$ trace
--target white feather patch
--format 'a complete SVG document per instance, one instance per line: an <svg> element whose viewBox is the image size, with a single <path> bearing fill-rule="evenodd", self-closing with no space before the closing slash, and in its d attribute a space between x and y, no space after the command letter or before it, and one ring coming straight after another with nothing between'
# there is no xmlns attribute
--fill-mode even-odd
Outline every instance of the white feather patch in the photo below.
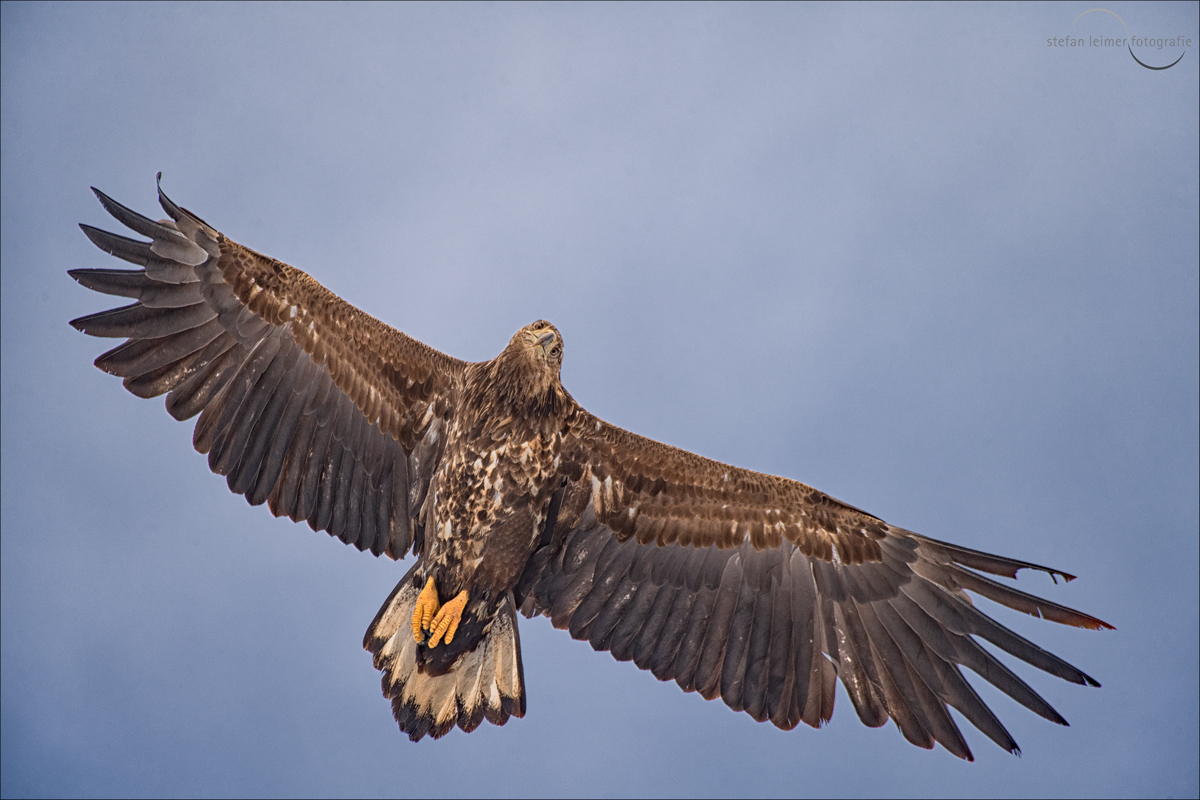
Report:
<svg viewBox="0 0 1200 800"><path fill-rule="evenodd" d="M518 644L510 613L502 610L474 651L463 654L449 672L435 677L421 672L417 668L417 645L411 633L411 617L419 592L410 582L400 590L384 610L370 634L373 641L385 640L378 653L378 664L385 673L385 693L389 697L398 697L407 705L411 704L441 727L456 721L463 724L482 708L500 715L504 697L514 699L513 710L519 709L524 688L521 681Z"/></svg>

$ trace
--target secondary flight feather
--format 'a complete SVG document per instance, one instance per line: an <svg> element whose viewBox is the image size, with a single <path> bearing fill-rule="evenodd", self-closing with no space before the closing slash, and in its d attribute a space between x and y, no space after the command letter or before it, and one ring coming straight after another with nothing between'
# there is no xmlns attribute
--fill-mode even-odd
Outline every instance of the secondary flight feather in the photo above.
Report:
<svg viewBox="0 0 1200 800"><path fill-rule="evenodd" d="M924 749L940 744L962 759L972 757L949 706L1004 749L1018 753L1017 744L960 672L965 666L1032 711L1060 725L1066 720L976 639L1066 680L1098 687L1090 676L1019 636L976 608L967 591L1030 615L1084 628L1111 628L1095 617L1020 591L980 573L1013 578L1023 568L1074 579L1057 570L940 542L894 526L796 481L733 467L621 430L582 409L559 382L564 343L555 326L539 320L521 329L491 362L468 363L440 353L342 301L304 272L234 242L164 196L158 198L168 218L153 222L95 191L106 211L148 242L81 225L93 244L139 269L79 269L69 274L87 288L135 301L70 323L90 335L127 339L94 362L139 397L166 395L166 410L179 421L196 417L194 445L238 495L375 555L416 558L364 636L400 728L414 740L524 715L526 702L517 613L548 616L554 626L676 684L785 729L829 721L839 679L863 723L876 727L892 719L906 739Z"/></svg>

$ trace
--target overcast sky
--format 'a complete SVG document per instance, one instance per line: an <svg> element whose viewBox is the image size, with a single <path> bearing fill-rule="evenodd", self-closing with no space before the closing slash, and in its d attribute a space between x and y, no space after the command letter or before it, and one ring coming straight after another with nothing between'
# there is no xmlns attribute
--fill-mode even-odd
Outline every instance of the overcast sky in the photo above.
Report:
<svg viewBox="0 0 1200 800"><path fill-rule="evenodd" d="M656 5L236 6L2 5L2 671L2 795L1197 795L1198 721L1198 70L1197 4L1119 5L1075 19L1088 4L965 6ZM1015 668L1072 723L1058 728L984 685L980 690L1024 749L1016 759L963 723L976 763L909 746L894 727L864 729L841 689L831 725L783 732L615 661L540 620L521 621L529 707L526 718L413 745L397 729L361 635L408 564L372 558L234 497L191 448L191 430L90 365L112 343L77 334L67 320L115 305L69 280L68 268L121 266L88 243L77 222L122 230L95 202L90 185L155 218L154 173L163 170L165 191L235 240L300 267L355 305L446 352L473 361L493 357L521 325L546 317L564 333L563 382L583 406L618 425L722 461L799 479L908 529L1079 574L1070 586L1025 574L1017 585L1113 622L1116 632L1082 632L996 608L999 620L1096 676L1104 688L1084 689L1023 666ZM1048 38L1128 35L1192 38L1191 47L1134 48L1157 72L1140 67L1123 48L1048 46Z"/></svg>

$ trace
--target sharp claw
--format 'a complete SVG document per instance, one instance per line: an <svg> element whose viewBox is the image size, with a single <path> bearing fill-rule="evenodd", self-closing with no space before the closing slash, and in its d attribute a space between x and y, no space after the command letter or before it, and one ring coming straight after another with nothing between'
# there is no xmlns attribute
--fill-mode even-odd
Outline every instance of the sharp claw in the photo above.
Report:
<svg viewBox="0 0 1200 800"><path fill-rule="evenodd" d="M448 645L453 639L459 625L468 597L466 590L459 593L456 597L441 607L432 623L433 627L432 634L428 646L435 647L444 634L444 643Z"/></svg>
<svg viewBox="0 0 1200 800"><path fill-rule="evenodd" d="M427 601L422 607L422 612L421 627L424 629L428 629L431 621L437 609L436 601L432 602Z"/></svg>
<svg viewBox="0 0 1200 800"><path fill-rule="evenodd" d="M437 590L433 577L429 577L425 586L419 595L414 609L411 623L415 640L418 644L424 641L423 631L429 629L431 621L440 609Z"/></svg>

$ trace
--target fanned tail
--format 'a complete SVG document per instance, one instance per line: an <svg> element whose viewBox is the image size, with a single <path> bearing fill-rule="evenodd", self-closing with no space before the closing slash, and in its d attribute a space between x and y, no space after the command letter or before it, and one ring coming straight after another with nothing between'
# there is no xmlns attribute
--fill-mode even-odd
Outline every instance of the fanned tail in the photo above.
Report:
<svg viewBox="0 0 1200 800"><path fill-rule="evenodd" d="M466 732L472 731L485 719L495 725L504 725L510 716L523 717L525 712L525 692L515 605L511 593L502 600L496 614L474 648L461 654L445 674L431 675L423 669L418 656L418 646L412 634L411 618L421 587L417 583L419 561L401 580L383 606L364 637L364 648L373 654L375 667L383 672L382 687L384 696L391 700L395 719L413 742L429 735L436 739L446 734L456 725Z"/></svg>

